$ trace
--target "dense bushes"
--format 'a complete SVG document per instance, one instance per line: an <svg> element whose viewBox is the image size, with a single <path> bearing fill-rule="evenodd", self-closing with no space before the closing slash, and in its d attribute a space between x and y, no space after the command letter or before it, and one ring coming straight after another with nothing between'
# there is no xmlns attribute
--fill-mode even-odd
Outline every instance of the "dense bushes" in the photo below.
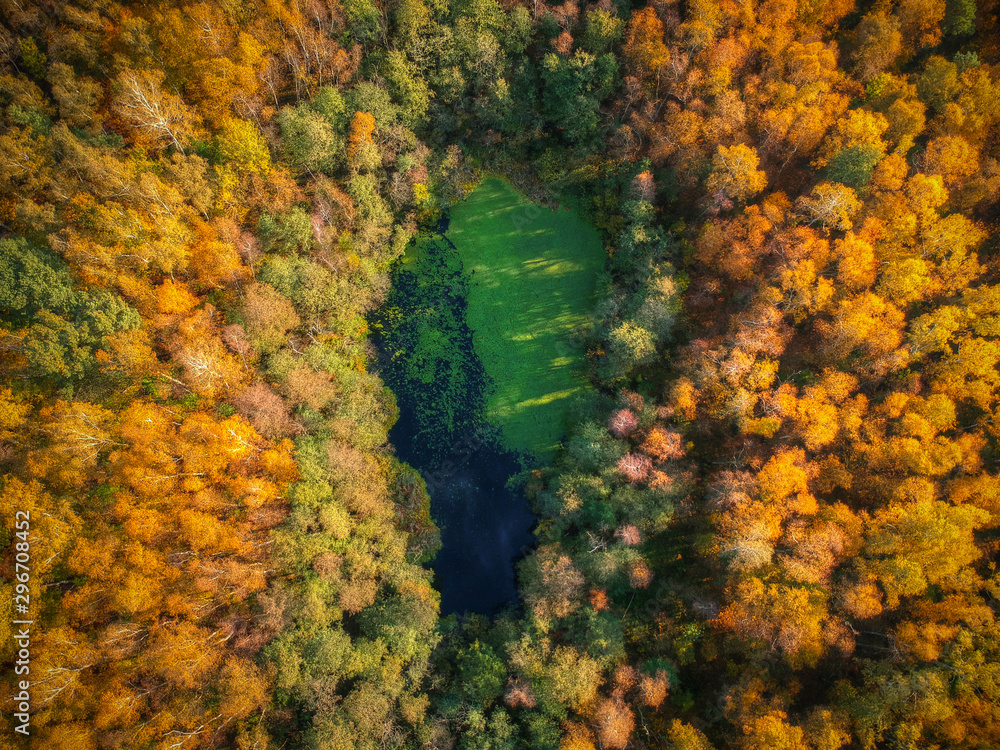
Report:
<svg viewBox="0 0 1000 750"><path fill-rule="evenodd" d="M995 243L998 189L995 2L739 4L706 0L631 8L627 4L369 3L4 6L0 65L0 452L6 568L14 570L17 510L30 510L33 748L224 747L698 748L989 747L997 744L995 536L998 369ZM423 481L386 446L396 402L369 365L366 315L386 297L389 269L413 236L466 194L484 168L503 172L537 200L574 203L605 233L611 269L585 340L595 386L554 463L520 477L539 516L537 551L520 563L523 612L441 619L426 563L439 545Z"/></svg>

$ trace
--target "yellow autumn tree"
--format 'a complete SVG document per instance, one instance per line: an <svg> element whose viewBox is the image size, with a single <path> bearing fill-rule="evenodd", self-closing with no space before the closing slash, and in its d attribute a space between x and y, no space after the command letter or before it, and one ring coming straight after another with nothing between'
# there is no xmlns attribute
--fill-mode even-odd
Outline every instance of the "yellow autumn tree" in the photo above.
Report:
<svg viewBox="0 0 1000 750"><path fill-rule="evenodd" d="M731 147L719 146L712 160L712 171L706 181L706 187L710 194L720 192L732 200L742 202L762 191L767 183L765 171L759 170L759 159L755 148L742 144L737 144Z"/></svg>

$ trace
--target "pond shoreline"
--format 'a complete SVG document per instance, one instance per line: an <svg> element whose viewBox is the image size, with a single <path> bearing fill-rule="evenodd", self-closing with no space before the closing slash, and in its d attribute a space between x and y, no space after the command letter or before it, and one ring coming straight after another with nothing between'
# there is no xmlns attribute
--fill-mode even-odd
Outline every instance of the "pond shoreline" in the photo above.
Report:
<svg viewBox="0 0 1000 750"><path fill-rule="evenodd" d="M399 459L419 470L429 489L432 519L440 526L442 547L432 565L442 597L441 613L479 612L489 615L518 602L516 563L538 543L531 532L537 521L523 493L508 486L510 479L550 459L558 448L570 397L590 386L581 373L582 353L574 349L570 336L588 317L598 263L605 257L595 232L572 214L530 204L510 184L489 176L469 197L441 217L434 231L418 235L394 270L392 289L384 305L370 316L382 379L396 395L400 417L388 435Z"/></svg>

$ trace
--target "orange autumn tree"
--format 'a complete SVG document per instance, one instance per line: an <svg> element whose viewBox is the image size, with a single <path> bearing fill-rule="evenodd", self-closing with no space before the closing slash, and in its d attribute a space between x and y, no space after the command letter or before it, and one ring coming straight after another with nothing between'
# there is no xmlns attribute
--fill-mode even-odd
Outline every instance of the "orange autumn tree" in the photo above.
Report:
<svg viewBox="0 0 1000 750"><path fill-rule="evenodd" d="M46 631L35 649L41 677L36 685L39 702L34 721L43 740L74 733L82 740L100 730L111 747L125 747L136 741L154 742L165 736L189 736L191 747L211 746L223 728L267 707L267 677L245 660L260 646L262 633L254 633L246 600L267 585L267 530L281 519L281 492L298 477L289 442L270 445L239 417L220 419L203 414L179 415L154 404L137 401L116 417L80 401L38 414L42 439L28 467L43 470L53 487L72 487L74 512L64 511L64 518L78 526L72 546L55 546L65 535L56 528L48 529L49 559L73 577L61 585L60 607L66 624ZM206 685L216 685L225 694L237 672L254 688L222 703L221 713L206 722L198 703ZM5 503L27 487L10 475L3 481ZM102 706L93 725L72 724L92 703ZM56 473L49 456L67 465Z"/></svg>
<svg viewBox="0 0 1000 750"><path fill-rule="evenodd" d="M348 144L348 158L353 159L364 145L372 143L372 135L375 130L375 119L373 115L367 112L358 111L354 115L350 123Z"/></svg>
<svg viewBox="0 0 1000 750"><path fill-rule="evenodd" d="M658 86L662 68L670 61L670 51L664 43L664 27L653 7L647 7L633 14L626 31L626 36L623 52L630 67L642 80L646 81L655 78Z"/></svg>

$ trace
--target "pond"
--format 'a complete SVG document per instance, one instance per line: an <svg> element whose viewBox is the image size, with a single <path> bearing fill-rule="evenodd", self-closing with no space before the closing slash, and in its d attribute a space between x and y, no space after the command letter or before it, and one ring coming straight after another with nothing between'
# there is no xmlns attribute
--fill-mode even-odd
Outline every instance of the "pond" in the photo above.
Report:
<svg viewBox="0 0 1000 750"><path fill-rule="evenodd" d="M502 180L488 178L432 232L413 241L393 277L393 286L385 305L372 316L382 377L397 397L401 416L389 436L400 459L417 468L428 484L432 514L442 531L442 548L434 563L444 613L468 611L491 613L517 599L514 564L534 542L531 530L535 520L521 491L507 487L509 478L552 458L564 432L565 417L576 396L587 388L583 348L573 340L593 308L597 278L606 258L596 231L569 210L552 211L533 204Z"/></svg>

